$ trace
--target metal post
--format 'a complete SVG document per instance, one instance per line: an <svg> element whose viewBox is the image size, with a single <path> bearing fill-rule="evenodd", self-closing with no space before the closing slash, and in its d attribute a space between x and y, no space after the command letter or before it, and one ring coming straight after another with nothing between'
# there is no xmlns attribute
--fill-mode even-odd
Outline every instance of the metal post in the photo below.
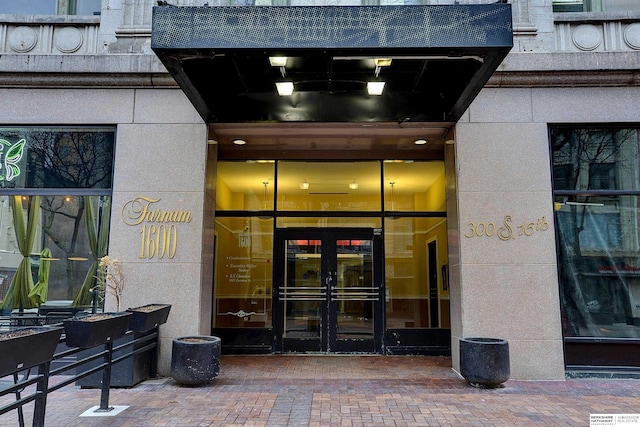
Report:
<svg viewBox="0 0 640 427"><path fill-rule="evenodd" d="M106 365L103 369L103 373L101 391L101 396L100 407L94 412L109 412L115 408L109 406L109 396L111 376L111 370L113 354L113 342L110 337L105 344L106 353L104 357L104 362Z"/></svg>
<svg viewBox="0 0 640 427"><path fill-rule="evenodd" d="M150 374L151 378L157 378L157 372L159 344L159 328L157 325L154 329L154 333L157 335L154 341L155 346L150 352Z"/></svg>
<svg viewBox="0 0 640 427"><path fill-rule="evenodd" d="M37 396L35 400L34 409L33 427L44 427L46 405L50 367L51 362L49 361L38 366L38 374L39 378L37 382Z"/></svg>

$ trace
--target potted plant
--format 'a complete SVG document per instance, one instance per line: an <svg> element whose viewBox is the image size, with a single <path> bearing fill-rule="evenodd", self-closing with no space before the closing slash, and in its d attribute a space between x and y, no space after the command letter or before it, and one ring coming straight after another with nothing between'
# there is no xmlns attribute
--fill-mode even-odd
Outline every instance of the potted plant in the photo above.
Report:
<svg viewBox="0 0 640 427"><path fill-rule="evenodd" d="M121 264L118 260L107 255L100 259L96 277L96 286L99 297L103 301L106 293L113 295L116 300L117 311L113 313L95 313L91 315L77 315L72 318L63 321L65 329L66 342L69 347L90 348L105 342L109 339L114 340L125 335L129 328L131 313L121 312L120 308L122 295L124 288L124 276Z"/></svg>
<svg viewBox="0 0 640 427"><path fill-rule="evenodd" d="M167 304L150 304L144 306L127 309L125 313L129 316L128 327L131 332L122 335L114 339L114 348L130 343L134 340L153 333L155 327L166 322L171 306ZM148 378L152 375L155 364L153 350L133 355L113 365L111 372L111 387L131 387ZM99 267L96 277L96 286L101 302L107 293L115 297L116 308L120 313L125 280L122 262L115 258L105 256L100 259ZM75 384L86 388L101 387L102 373L98 372L78 380ZM114 352L113 358L122 357L149 344L149 343L132 344ZM85 370L98 365L99 361L87 363ZM98 349L92 349L85 352L83 357L94 354Z"/></svg>
<svg viewBox="0 0 640 427"><path fill-rule="evenodd" d="M45 326L37 327L23 328L0 333L0 364L0 377L3 377L17 370L34 366L50 361L59 342L61 334L63 330L61 327L52 327Z"/></svg>

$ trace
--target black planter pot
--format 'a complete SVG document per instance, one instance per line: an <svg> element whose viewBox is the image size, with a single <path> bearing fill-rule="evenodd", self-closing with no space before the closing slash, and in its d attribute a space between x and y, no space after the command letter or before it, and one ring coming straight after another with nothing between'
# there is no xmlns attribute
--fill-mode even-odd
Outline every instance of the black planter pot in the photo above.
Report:
<svg viewBox="0 0 640 427"><path fill-rule="evenodd" d="M203 385L208 383L216 377L219 373L221 342L220 338L212 336L189 336L189 337L174 338L172 347L171 376L179 383L185 385Z"/></svg>
<svg viewBox="0 0 640 427"><path fill-rule="evenodd" d="M1 378L17 370L29 368L52 360L56 348L63 330L61 327L31 327L0 333L0 375Z"/></svg>
<svg viewBox="0 0 640 427"><path fill-rule="evenodd" d="M508 380L510 373L509 346L506 340L494 338L464 338L460 340L460 365L461 375L473 386L483 388L494 388Z"/></svg>
<svg viewBox="0 0 640 427"><path fill-rule="evenodd" d="M144 332L154 328L162 324L166 323L171 308L171 304L150 304L144 306L127 309L132 315L129 327L133 332Z"/></svg>
<svg viewBox="0 0 640 427"><path fill-rule="evenodd" d="M104 313L68 319L63 321L66 338L66 345L69 347L88 348L103 344L110 339L112 341L125 335L129 328L131 313L127 312L118 312L116 313Z"/></svg>

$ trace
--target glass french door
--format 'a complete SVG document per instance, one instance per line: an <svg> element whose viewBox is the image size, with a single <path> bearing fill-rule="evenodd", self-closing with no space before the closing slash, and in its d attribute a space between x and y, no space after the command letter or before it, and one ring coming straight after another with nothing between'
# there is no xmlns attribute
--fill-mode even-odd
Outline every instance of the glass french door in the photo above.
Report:
<svg viewBox="0 0 640 427"><path fill-rule="evenodd" d="M382 241L380 230L366 229L283 229L276 232L274 263L274 323L276 350L284 352L338 353L378 353L382 351L384 289L382 285Z"/></svg>

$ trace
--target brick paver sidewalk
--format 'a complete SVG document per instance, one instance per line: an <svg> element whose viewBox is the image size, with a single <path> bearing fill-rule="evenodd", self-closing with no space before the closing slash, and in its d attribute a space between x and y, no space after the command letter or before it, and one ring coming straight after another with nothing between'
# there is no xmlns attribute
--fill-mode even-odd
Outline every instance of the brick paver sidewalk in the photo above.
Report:
<svg viewBox="0 0 640 427"><path fill-rule="evenodd" d="M525 426L540 425L563 426L589 426L589 414L640 414L640 380L622 379L572 379L564 381L508 381L502 389L484 390L470 387L450 369L450 358L403 356L222 356L220 376L206 387L181 387L171 379L148 381L130 389L112 389L109 404L129 406L122 413L108 417L78 417L85 411L100 403L100 390L69 386L48 395L46 425L53 427L80 426L282 426ZM0 426L17 426L17 414L13 412L0 417ZM32 406L26 406L25 415L30 426Z"/></svg>

